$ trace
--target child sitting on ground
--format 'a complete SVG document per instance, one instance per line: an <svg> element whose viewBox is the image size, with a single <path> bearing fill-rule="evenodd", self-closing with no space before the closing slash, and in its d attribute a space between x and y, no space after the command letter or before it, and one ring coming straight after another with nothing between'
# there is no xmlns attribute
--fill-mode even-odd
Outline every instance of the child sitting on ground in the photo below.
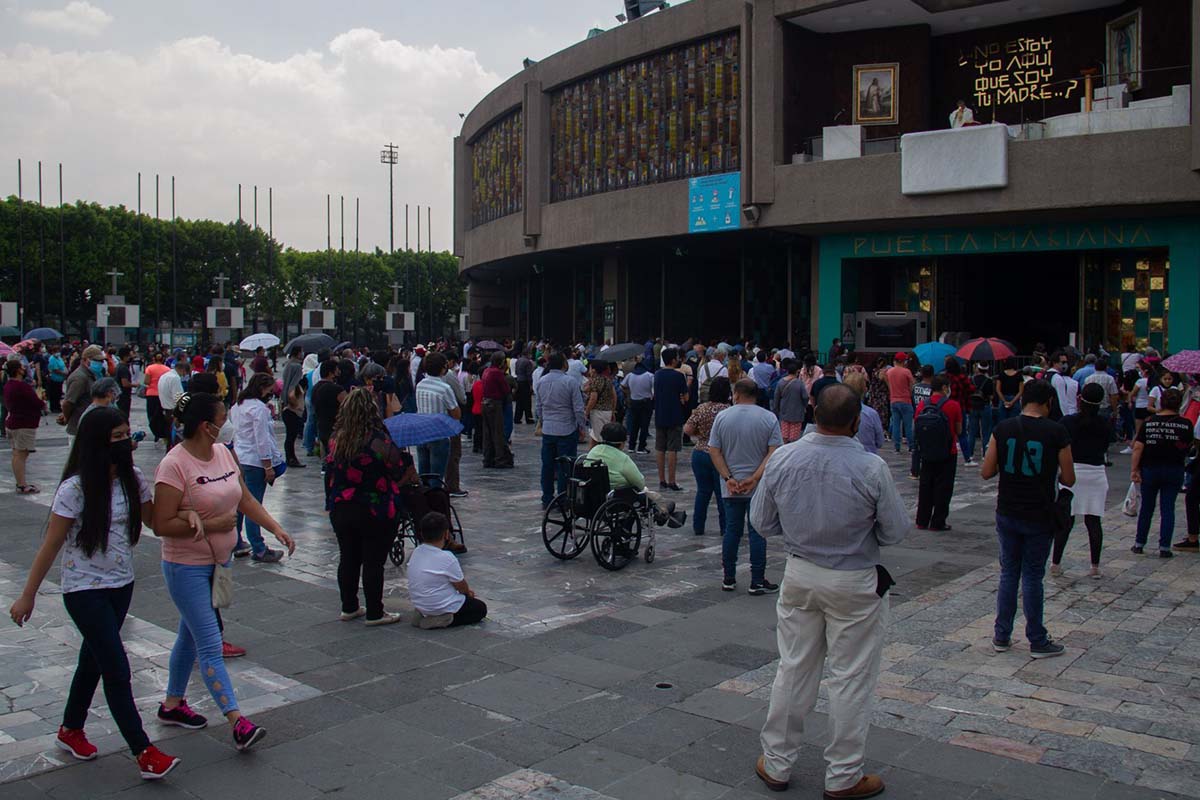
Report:
<svg viewBox="0 0 1200 800"><path fill-rule="evenodd" d="M421 543L412 554L408 568L408 577L410 598L419 615L413 623L424 630L474 624L483 620L487 614L487 605L475 597L465 578L457 558L444 548L450 535L448 518L443 514L430 511L419 521L418 530Z"/></svg>
<svg viewBox="0 0 1200 800"><path fill-rule="evenodd" d="M647 499L655 509L655 522L659 525L665 524L672 528L680 528L686 520L686 512L675 512L675 505L673 501L664 502L659 494L646 490L644 476L628 454L623 451L627 434L622 423L610 422L604 425L600 432L600 437L603 443L593 447L587 454L588 460L602 462L608 468L610 489L617 490L629 488L640 492L644 491Z"/></svg>

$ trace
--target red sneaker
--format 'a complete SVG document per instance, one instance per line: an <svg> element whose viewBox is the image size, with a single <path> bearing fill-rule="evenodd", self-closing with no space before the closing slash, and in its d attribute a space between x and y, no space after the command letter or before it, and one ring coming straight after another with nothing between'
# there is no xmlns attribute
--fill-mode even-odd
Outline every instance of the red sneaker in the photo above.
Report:
<svg viewBox="0 0 1200 800"><path fill-rule="evenodd" d="M60 726L55 744L61 749L68 752L75 758L82 761L94 760L97 756L98 749L88 741L83 729L68 729Z"/></svg>
<svg viewBox="0 0 1200 800"><path fill-rule="evenodd" d="M222 652L223 658L234 658L246 656L247 652L245 648L239 647L227 642L223 641L222 646Z"/></svg>
<svg viewBox="0 0 1200 800"><path fill-rule="evenodd" d="M137 762L140 769L142 778L148 780L158 780L163 778L181 762L179 758L162 753L155 746L149 745L137 756Z"/></svg>

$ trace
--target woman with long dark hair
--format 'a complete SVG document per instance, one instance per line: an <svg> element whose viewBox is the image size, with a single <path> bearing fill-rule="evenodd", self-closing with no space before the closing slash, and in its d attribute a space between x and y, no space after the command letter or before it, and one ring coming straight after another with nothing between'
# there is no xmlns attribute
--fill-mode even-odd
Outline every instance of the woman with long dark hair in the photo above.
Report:
<svg viewBox="0 0 1200 800"><path fill-rule="evenodd" d="M218 708L231 724L235 748L246 751L266 733L241 714L222 652L222 638L211 592L217 565L229 566L236 541L235 524L239 512L269 531L292 554L296 544L250 492L241 477L238 461L227 447L217 445L228 413L223 403L214 395L205 393L183 394L176 407L176 418L181 424L182 441L161 460L155 475L154 531L162 540L162 565L167 591L180 613L180 625L170 658L166 696L157 713L160 723L193 729L206 728L207 720L189 707L185 699L189 679L198 659L202 678Z"/></svg>
<svg viewBox="0 0 1200 800"><path fill-rule="evenodd" d="M1061 561L1067 541L1074 524L1074 516L1083 515L1090 547L1090 578L1101 578L1099 565L1103 536L1101 523L1105 508L1108 489L1105 458L1111 432L1109 424L1099 413L1101 408L1108 400L1105 390L1099 383L1091 383L1084 386L1079 395L1079 412L1063 418L1062 423L1070 433L1072 455L1075 465L1076 482L1072 487L1072 528L1055 534L1050 571L1052 575L1062 574Z"/></svg>
<svg viewBox="0 0 1200 800"><path fill-rule="evenodd" d="M684 431L695 440L690 464L698 487L693 512L693 531L695 535L704 535L710 500L715 497L719 522L719 531L724 532L726 511L720 490L721 478L712 462L708 449L708 437L717 414L731 406L731 389L728 378L720 376L711 379L708 390L708 400L697 407L684 425Z"/></svg>
<svg viewBox="0 0 1200 800"><path fill-rule="evenodd" d="M399 402L402 413L416 413L415 388L411 373L411 360L399 357L394 363L393 379L394 383L394 394Z"/></svg>
<svg viewBox="0 0 1200 800"><path fill-rule="evenodd" d="M401 486L417 480L412 457L396 447L385 430L377 401L369 388L356 388L350 392L338 411L330 446L326 476L326 504L339 546L338 581L341 598L341 620L348 621L364 616L367 625L384 625L399 622L400 614L385 612L383 605L383 576L385 561L396 536L402 507ZM360 574L365 608L358 601Z"/></svg>
<svg viewBox="0 0 1200 800"><path fill-rule="evenodd" d="M250 493L258 503L262 503L267 487L286 471L286 464L276 442L271 410L269 404L274 394L275 378L268 372L257 372L250 379L229 412L234 431L234 451L242 471L243 479ZM251 560L263 563L276 563L282 558L282 552L267 547L258 524L252 519L245 521L246 536L252 549ZM239 512L237 519L237 531L240 544L244 515Z"/></svg>
<svg viewBox="0 0 1200 800"><path fill-rule="evenodd" d="M131 603L134 580L132 549L139 540L143 520L153 518L151 490L141 471L133 463L133 447L129 425L116 407L95 409L82 420L52 505L45 540L36 555L23 592L10 609L11 619L21 626L32 617L37 593L60 550L63 603L82 636L78 662L55 745L80 760L94 760L98 749L88 741L83 729L97 685L103 680L105 699L114 721L138 763L143 778L150 780L164 778L181 760L165 754L150 744L134 701L129 662L119 633ZM186 530L188 523L180 519L179 525Z"/></svg>

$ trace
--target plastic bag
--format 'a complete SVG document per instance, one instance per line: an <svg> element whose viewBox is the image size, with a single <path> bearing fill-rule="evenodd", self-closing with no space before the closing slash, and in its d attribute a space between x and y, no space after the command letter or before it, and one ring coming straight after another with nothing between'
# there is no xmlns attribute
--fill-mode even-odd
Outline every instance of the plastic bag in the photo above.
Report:
<svg viewBox="0 0 1200 800"><path fill-rule="evenodd" d="M1127 516L1135 517L1139 514L1141 499L1140 486L1136 483L1131 483L1128 490L1122 505L1122 512Z"/></svg>

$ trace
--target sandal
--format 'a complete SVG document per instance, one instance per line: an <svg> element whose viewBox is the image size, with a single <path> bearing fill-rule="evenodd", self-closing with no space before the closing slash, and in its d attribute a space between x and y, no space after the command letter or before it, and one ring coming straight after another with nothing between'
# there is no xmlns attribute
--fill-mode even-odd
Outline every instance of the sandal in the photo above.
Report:
<svg viewBox="0 0 1200 800"><path fill-rule="evenodd" d="M31 484L27 485L18 485L17 490L18 494L25 495L29 495L36 494L40 492L39 488L36 485Z"/></svg>

